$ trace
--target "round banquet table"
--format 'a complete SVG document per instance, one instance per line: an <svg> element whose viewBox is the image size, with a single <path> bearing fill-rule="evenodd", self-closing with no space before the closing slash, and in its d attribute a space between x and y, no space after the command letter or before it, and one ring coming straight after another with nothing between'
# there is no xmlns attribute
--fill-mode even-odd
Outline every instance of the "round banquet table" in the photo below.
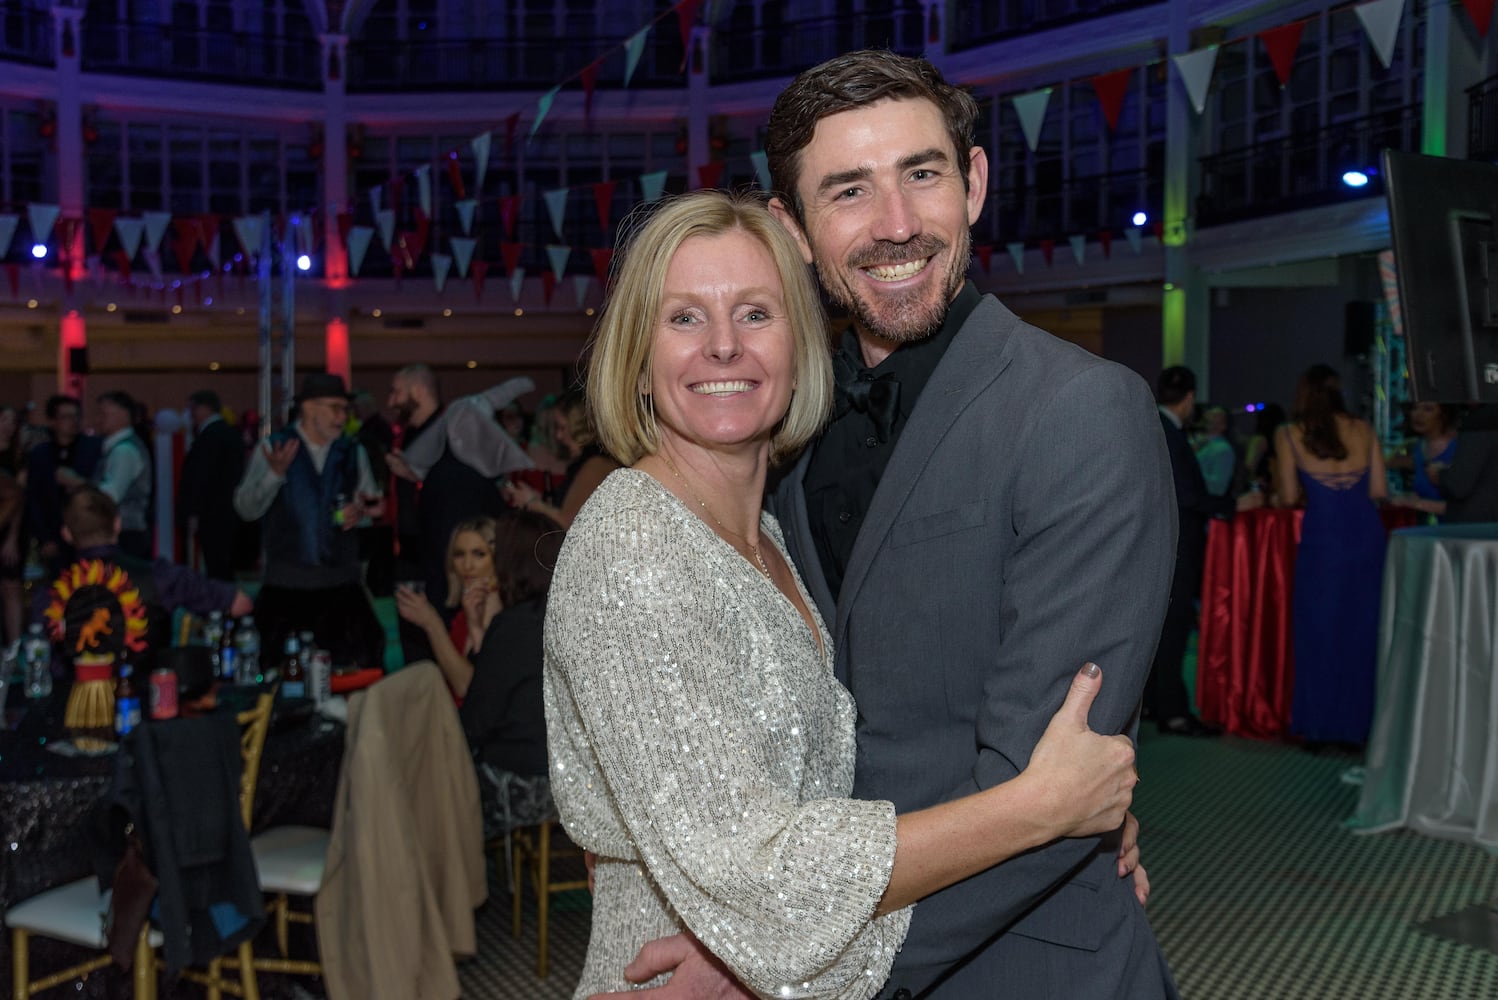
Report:
<svg viewBox="0 0 1498 1000"><path fill-rule="evenodd" d="M1294 676L1292 606L1295 561L1303 514L1302 509L1262 509L1240 513L1230 520L1213 520L1209 525L1201 595L1201 610L1197 660L1197 699L1201 717L1237 736L1272 739L1284 736L1289 728ZM1406 508L1383 506L1379 510L1387 531L1414 525L1421 515Z"/></svg>

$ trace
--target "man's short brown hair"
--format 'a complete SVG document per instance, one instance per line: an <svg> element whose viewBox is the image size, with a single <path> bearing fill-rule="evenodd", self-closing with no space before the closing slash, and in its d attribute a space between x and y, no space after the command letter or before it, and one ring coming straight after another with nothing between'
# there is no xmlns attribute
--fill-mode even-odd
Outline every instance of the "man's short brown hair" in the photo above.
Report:
<svg viewBox="0 0 1498 1000"><path fill-rule="evenodd" d="M75 491L64 506L62 521L77 548L82 548L109 543L115 539L115 523L119 516L119 509L114 500L96 487L84 486Z"/></svg>

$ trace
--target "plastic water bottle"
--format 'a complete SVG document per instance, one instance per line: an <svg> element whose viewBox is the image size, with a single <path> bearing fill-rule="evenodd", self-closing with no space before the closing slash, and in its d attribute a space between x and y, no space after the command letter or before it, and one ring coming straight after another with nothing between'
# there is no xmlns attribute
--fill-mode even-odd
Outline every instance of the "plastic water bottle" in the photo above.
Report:
<svg viewBox="0 0 1498 1000"><path fill-rule="evenodd" d="M219 677L224 676L221 649L225 628L222 611L215 610L211 612L207 620L202 627L202 644L209 649L214 676Z"/></svg>
<svg viewBox="0 0 1498 1000"><path fill-rule="evenodd" d="M255 625L253 615L247 615L242 618L234 637L236 684L249 685L261 683L263 678L260 660L261 652L261 641L259 632Z"/></svg>
<svg viewBox="0 0 1498 1000"><path fill-rule="evenodd" d="M51 645L43 633L42 624L35 623L30 626L28 633L22 642L21 657L25 672L27 697L33 699L42 699L51 695L53 686L51 670Z"/></svg>

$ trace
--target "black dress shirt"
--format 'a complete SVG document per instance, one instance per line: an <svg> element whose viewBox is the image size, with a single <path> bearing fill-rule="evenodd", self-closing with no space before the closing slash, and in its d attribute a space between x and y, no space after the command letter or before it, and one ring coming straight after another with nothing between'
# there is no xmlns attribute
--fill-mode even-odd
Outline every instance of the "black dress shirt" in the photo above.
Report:
<svg viewBox="0 0 1498 1000"><path fill-rule="evenodd" d="M826 581L836 599L856 537L890 458L924 388L955 335L982 298L975 285L968 280L953 301L938 332L925 340L903 344L873 369L865 367L856 334L851 328L844 334L838 353L853 370L871 377L893 376L899 383L898 409L888 439L881 441L871 414L851 409L837 416L815 444L804 482L810 526Z"/></svg>

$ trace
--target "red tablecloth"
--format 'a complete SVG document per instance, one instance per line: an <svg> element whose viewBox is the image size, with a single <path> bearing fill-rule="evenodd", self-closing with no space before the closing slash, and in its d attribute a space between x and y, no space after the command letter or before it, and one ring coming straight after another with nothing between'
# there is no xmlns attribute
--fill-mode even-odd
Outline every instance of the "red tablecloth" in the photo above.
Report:
<svg viewBox="0 0 1498 1000"><path fill-rule="evenodd" d="M1238 514L1232 521L1214 520L1209 527L1203 579L1198 650L1197 697L1202 719L1223 726L1229 734L1274 739L1285 734L1289 727L1293 681L1292 603L1294 568L1303 510L1263 509ZM1418 514L1405 508L1380 508L1386 530L1417 524Z"/></svg>

